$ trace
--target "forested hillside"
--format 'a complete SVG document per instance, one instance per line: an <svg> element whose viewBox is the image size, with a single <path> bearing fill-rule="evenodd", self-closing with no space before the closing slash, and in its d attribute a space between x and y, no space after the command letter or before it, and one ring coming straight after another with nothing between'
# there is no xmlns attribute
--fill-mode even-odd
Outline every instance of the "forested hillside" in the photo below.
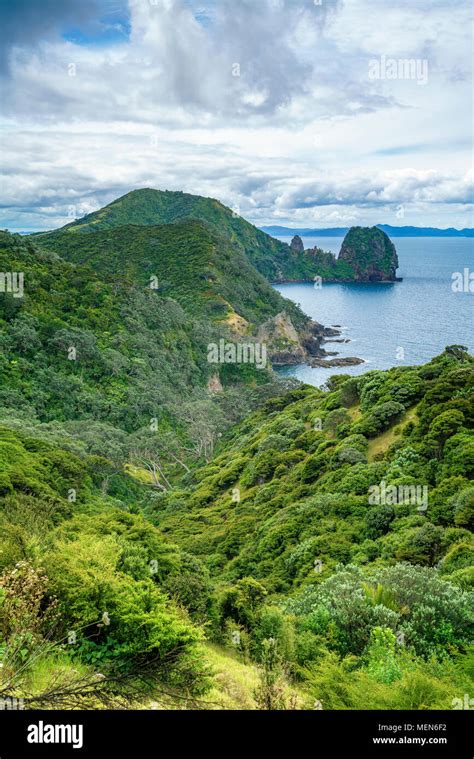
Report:
<svg viewBox="0 0 474 759"><path fill-rule="evenodd" d="M0 269L24 272L25 290L23 299L6 292L0 296L0 377L0 404L4 415L20 420L23 425L47 424L78 441L88 451L105 453L121 460L124 453L169 459L177 449L186 449L184 455L194 457L194 451L211 450L219 434L267 396L279 391L270 372L250 364L215 366L207 361L207 344L231 333L235 312L219 293L225 292L236 306L252 320L277 310L287 303L255 274L255 290L231 286L212 263L213 247L195 239L193 222L191 231L166 227L165 243L174 256L179 238L189 253L194 243L196 270L186 279L186 261L181 264L182 279L170 269L167 280L153 290L149 278L156 269L154 260L143 265L143 272L129 245L128 227L118 234L110 261L98 241L94 240L95 266L68 263L53 252L39 249L30 239L0 232ZM209 393L208 386L218 369L222 393ZM199 277L205 267L223 280L217 285ZM268 288L273 299L259 300L259 288ZM165 266L160 247L156 256L162 273ZM256 306L252 307L248 292L255 296Z"/></svg>
<svg viewBox="0 0 474 759"><path fill-rule="evenodd" d="M0 232L0 271L22 273L25 292L0 292L0 698L21 699L27 707L265 709L450 708L469 691L473 673L473 579L474 361L463 346L452 346L427 365L332 378L323 390L277 379L270 367L238 362L209 363L208 347L223 338L253 340L280 324L291 338L294 324L303 336L310 320L295 306L284 300L255 269L242 244L205 221L167 219L165 224L151 224L154 208L140 219L87 232L76 227L32 238Z"/></svg>
<svg viewBox="0 0 474 759"><path fill-rule="evenodd" d="M71 260L83 262L87 257L97 264L103 254L105 261L100 265L105 271L112 262L125 264L122 254L113 255L111 249L117 243L129 243L131 256L144 271L151 260L157 263L157 256L169 243L181 248L193 237L188 263L179 255L173 265L184 264L188 274L196 270L196 249L217 244L227 262L226 272L241 289L243 281L250 290L255 276L252 266L268 281L275 282L304 280L310 281L319 276L326 281L362 281L393 280L398 263L395 248L386 234L376 227L371 228L353 227L346 236L338 257L317 247L305 250L300 239L298 245L288 245L268 235L216 200L184 193L149 189L142 189L131 192L99 210L74 221L57 230L32 235L37 244L59 252L62 256ZM140 257L139 253L143 244L150 255ZM152 227L152 231L138 231L137 227ZM94 234L95 240L87 240L84 235ZM130 272L130 267L124 265L124 271ZM233 252L231 256L225 254L225 250ZM200 272L201 277L206 275L206 270Z"/></svg>
<svg viewBox="0 0 474 759"><path fill-rule="evenodd" d="M314 561L323 563L318 582L332 574L338 564L379 565L399 561L440 568L443 575L466 587L472 579L470 536L474 518L471 479L474 473L473 423L474 419L474 362L458 347L425 366L368 372L360 378L334 377L330 393L305 386L277 399L272 399L228 434L230 439L210 464L192 475L196 484L188 491L177 491L157 502L156 520L161 527L228 581L250 574L271 592L286 593L314 581ZM386 503L370 504L371 487L385 483ZM407 489L407 502L387 497L393 487ZM233 491L238 490L238 502L232 502ZM409 502L412 489L417 501Z"/></svg>
<svg viewBox="0 0 474 759"><path fill-rule="evenodd" d="M169 291L150 288L147 271L142 282L136 258L127 275L108 266L72 263L20 236L0 232L0 269L24 274L24 293L2 292L0 298L0 573L0 651L2 658L0 697L23 698L27 705L68 706L142 704L156 692L176 703L195 699L207 686L202 648L196 653L194 644L204 636L201 617L194 622L179 599L179 588L210 581L196 559L171 544L140 514L148 493L170 489L182 473L209 459L221 435L265 399L285 391L268 370L249 365L225 365L218 370L207 362L207 344L223 335L222 312L214 308L220 291L202 288L199 274L215 252L204 233L201 242L195 240L195 222L179 230L169 230L168 246L175 254L178 239L195 257L198 275L180 290L170 271ZM232 301L245 310L245 298L236 287ZM252 270L257 287L271 288ZM271 313L271 302L261 302L262 314ZM219 392L208 389L218 376ZM248 306L249 319L260 312ZM284 301L277 294L273 304Z"/></svg>
<svg viewBox="0 0 474 759"><path fill-rule="evenodd" d="M232 432L228 441L211 463L193 475L189 487L157 498L146 510L149 518L184 549L200 558L216 581L220 636L230 639L237 629L240 650L262 661L264 669L277 680L290 671L325 708L451 708L457 692L472 679L473 588L474 464L474 361L456 345L426 366L370 372L360 378L334 377L327 392L305 386L267 404ZM278 689L274 682L268 697L278 704Z"/></svg>
<svg viewBox="0 0 474 759"><path fill-rule="evenodd" d="M227 239L246 256L248 260L266 279L272 281L292 279L312 279L318 272L313 259L303 253L297 254L291 251L289 246L271 237L255 227L233 211L214 199L178 192L141 189L129 193L96 212L87 215L67 225L57 232L36 234L38 242L50 243L51 239L64 230L73 235L103 230L109 230L128 225L152 226L194 220L204 222L212 229Z"/></svg>
<svg viewBox="0 0 474 759"><path fill-rule="evenodd" d="M259 387L246 376L218 397L223 428L207 451L189 444L192 425L201 434L217 399L196 397L202 415L183 419L182 436L174 434L180 406L207 373L198 360L188 372L196 338L210 322L189 321L175 300L147 301L157 293L122 291L95 277L91 269L64 262L18 238L3 235L3 254L30 273L30 293L22 300L2 299L0 615L2 697L22 698L28 706L100 708L104 706L290 709L297 708L449 708L468 691L473 674L472 635L473 408L473 360L457 345L426 366L334 378L326 391L302 386L285 393L270 380ZM158 430L143 423L157 408L158 394L164 399ZM74 342L85 360L69 361L64 355ZM175 360L167 353L175 336L184 341ZM261 406L239 424L239 418L253 403ZM146 349L137 351L139 333Z"/></svg>
<svg viewBox="0 0 474 759"><path fill-rule="evenodd" d="M243 320L243 332L249 333L261 322L283 310L288 311L296 326L302 326L309 320L293 303L282 298L251 265L240 246L201 221L184 221L160 226L127 225L105 231L93 231L88 234L74 234L66 230L51 234L46 238L33 238L35 242L74 263L90 265L95 271L108 279L119 279L123 286L147 288L152 284L159 293L174 298L191 314L200 316L214 322L232 323L237 317Z"/></svg>

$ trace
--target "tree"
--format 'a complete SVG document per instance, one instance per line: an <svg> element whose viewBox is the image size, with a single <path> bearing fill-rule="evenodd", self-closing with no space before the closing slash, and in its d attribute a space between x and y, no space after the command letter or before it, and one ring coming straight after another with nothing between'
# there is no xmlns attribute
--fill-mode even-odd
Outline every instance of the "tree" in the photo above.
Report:
<svg viewBox="0 0 474 759"><path fill-rule="evenodd" d="M457 433L464 423L464 416L462 412L450 409L439 414L430 424L428 435L428 439L436 443L438 457L441 457L444 446L447 440L452 436Z"/></svg>

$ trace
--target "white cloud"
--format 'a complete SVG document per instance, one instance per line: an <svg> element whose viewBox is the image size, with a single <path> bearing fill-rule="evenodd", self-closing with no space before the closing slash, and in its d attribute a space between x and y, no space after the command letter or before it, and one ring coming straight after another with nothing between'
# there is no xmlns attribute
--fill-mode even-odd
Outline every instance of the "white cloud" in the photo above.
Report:
<svg viewBox="0 0 474 759"><path fill-rule="evenodd" d="M17 228L47 228L65 223L70 204L89 211L136 187L148 186L189 191L214 196L261 224L277 221L327 225L355 220L364 223L389 221L397 204L405 204L411 214L410 223L469 225L469 139L468 2L421 0L415 5L401 0L388 8L375 0L327 0L319 7L311 0L199 0L136 0L130 3L131 38L112 45L81 45L45 35L44 24L14 36L5 83L5 120L2 127L9 144L2 156L4 197L1 213L3 224ZM375 55L425 57L429 62L429 80L425 87L408 80L369 80L368 60Z"/></svg>

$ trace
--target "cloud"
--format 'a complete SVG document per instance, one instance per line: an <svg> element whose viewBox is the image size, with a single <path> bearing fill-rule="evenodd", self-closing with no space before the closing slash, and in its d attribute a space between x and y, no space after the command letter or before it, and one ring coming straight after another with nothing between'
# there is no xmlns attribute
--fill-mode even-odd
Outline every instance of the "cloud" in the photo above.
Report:
<svg viewBox="0 0 474 759"><path fill-rule="evenodd" d="M98 15L111 9L111 0L59 0L0 0L0 67L3 71L7 66L11 49L18 46L30 49L34 47L42 40L58 37L66 25L74 25L90 28L97 28L100 24ZM115 6L119 3L113 0Z"/></svg>
<svg viewBox="0 0 474 759"><path fill-rule="evenodd" d="M314 170L303 157L290 165L285 156L262 155L258 142L251 147L250 136L245 154L229 143L200 139L184 130L156 130L144 125L109 123L99 134L93 121L72 126L65 123L53 129L45 127L19 131L11 137L9 157L3 159L4 198L0 214L2 225L23 229L52 228L67 223L71 216L80 216L102 206L132 189L146 187L186 191L217 198L250 220L262 225L276 220L328 224L354 218L364 223L384 221L402 205L412 213L432 214L449 207L456 213L472 200L472 174L435 170L398 169L394 170L320 169L314 179Z"/></svg>
<svg viewBox="0 0 474 759"><path fill-rule="evenodd" d="M131 33L127 44L96 48L80 46L64 41L42 41L32 47L18 43L10 52L10 83L6 88L5 107L7 114L36 114L37 119L90 118L100 113L103 119L156 122L181 125L192 119L194 124L210 125L233 121L273 118L283 122L292 108L292 118L301 122L317 115L325 116L375 110L392 105L393 99L375 91L367 80L365 66L352 54L342 55L325 33L328 21L340 6L339 0L328 0L320 7L311 0L239 0L238 7L233 0L219 0L208 25L204 26L196 16L196 8L183 0L130 0ZM28 35L42 33L34 24Z"/></svg>
<svg viewBox="0 0 474 759"><path fill-rule="evenodd" d="M359 172L355 175L345 174L321 181L303 185L283 194L279 202L288 209L312 208L316 206L341 205L353 205L375 207L390 204L411 204L420 202L433 203L450 203L465 204L474 202L472 171L460 176L445 174L435 170L419 171L411 169L399 169L401 170L377 173Z"/></svg>
<svg viewBox="0 0 474 759"><path fill-rule="evenodd" d="M258 223L285 222L336 224L348 219L384 221L398 204L407 204L413 213L410 223L430 223L437 214L452 214L448 224L466 225L471 192L466 172L470 127L469 96L470 72L467 66L469 4L463 0L398 2L388 8L375 0L324 0L320 7L311 0L134 0L121 0L43 0L39 14L37 0L1 4L7 39L8 68L4 69L4 130L9 148L2 153L4 198L1 214L4 224L17 228L47 228L67 223L71 205L81 212L94 209L136 187L149 186L194 192L217 197ZM428 57L430 74L426 87L404 80L369 80L368 60L381 55ZM130 32L101 45L88 43L113 19Z"/></svg>

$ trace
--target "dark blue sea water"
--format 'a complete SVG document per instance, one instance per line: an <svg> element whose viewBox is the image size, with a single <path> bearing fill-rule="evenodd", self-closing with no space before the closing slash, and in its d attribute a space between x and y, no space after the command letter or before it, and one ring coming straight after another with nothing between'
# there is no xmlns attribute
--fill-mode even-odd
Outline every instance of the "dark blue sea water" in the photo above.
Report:
<svg viewBox="0 0 474 759"><path fill-rule="evenodd" d="M324 346L327 351L337 350L341 356L357 356L367 363L358 366L327 369L309 367L305 365L281 368L278 373L288 376L294 376L307 383L318 386L324 383L329 376L340 373L358 375L371 369L383 369L398 365L422 364L442 352L446 345L459 344L467 346L472 354L474 346L474 292L454 292L452 276L454 272L474 271L474 240L466 238L398 238L393 240L397 250L400 263L399 273L404 282L389 284L323 284L322 289L315 289L312 284L284 284L275 287L283 296L297 302L310 317L327 326L342 325L342 336L351 339L348 344L329 343ZM303 239L306 249L315 246L338 253L342 243L342 238L308 238ZM289 242L291 238L281 237L282 241Z"/></svg>

